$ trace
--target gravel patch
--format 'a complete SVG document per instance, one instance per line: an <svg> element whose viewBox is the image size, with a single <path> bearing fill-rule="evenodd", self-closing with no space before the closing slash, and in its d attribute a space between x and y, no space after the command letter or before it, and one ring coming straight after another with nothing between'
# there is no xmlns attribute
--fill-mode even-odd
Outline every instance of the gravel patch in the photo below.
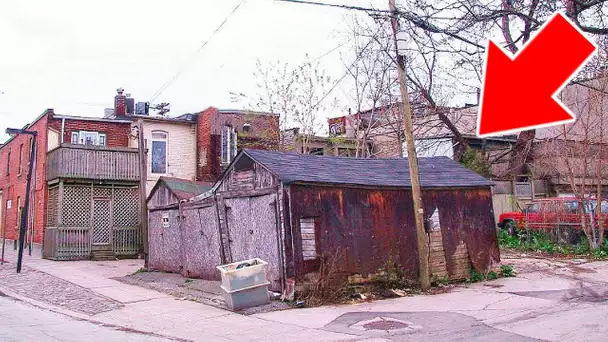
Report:
<svg viewBox="0 0 608 342"><path fill-rule="evenodd" d="M198 279L187 278L178 274L159 272L138 272L131 275L115 278L114 279L130 285L134 285L164 293L181 299L188 300L224 309L226 309L225 301L222 295L223 293L219 281L213 281ZM271 301L269 304L237 311L241 314L246 315L289 309L292 307L288 304L280 301Z"/></svg>

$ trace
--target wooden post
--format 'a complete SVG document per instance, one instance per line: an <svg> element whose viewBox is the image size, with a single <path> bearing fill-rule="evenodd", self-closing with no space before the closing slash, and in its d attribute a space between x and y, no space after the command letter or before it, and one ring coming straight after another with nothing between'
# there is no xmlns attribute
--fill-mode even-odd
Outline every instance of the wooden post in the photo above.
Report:
<svg viewBox="0 0 608 342"><path fill-rule="evenodd" d="M397 34L400 30L398 15L395 4L395 0L389 0L389 9L391 12L391 24L393 31L394 44L397 61L397 66L403 107L404 125L404 133L406 141L412 191L417 239L417 243L419 259L419 282L423 291L430 289L429 268L429 257L427 241L427 237L424 226L423 208L422 201L418 164L413 134L412 112L406 87L405 66L405 62L403 57L399 52L397 38Z"/></svg>
<svg viewBox="0 0 608 342"><path fill-rule="evenodd" d="M143 120L139 118L137 123L138 129L138 146L140 177L140 190L141 226L144 260L144 268L148 268L148 253L149 249L148 242L148 216L146 196L147 167L146 150L144 135Z"/></svg>

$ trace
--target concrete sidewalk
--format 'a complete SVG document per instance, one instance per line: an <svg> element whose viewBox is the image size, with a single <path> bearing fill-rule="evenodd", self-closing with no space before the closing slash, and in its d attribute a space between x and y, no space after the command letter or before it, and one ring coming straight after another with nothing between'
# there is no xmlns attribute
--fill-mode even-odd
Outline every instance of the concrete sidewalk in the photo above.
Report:
<svg viewBox="0 0 608 342"><path fill-rule="evenodd" d="M58 262L41 259L38 255L24 257L24 273L13 278L19 280L21 275L29 271L30 283L18 281L13 285L0 282L0 291L8 295L40 307L70 316L90 321L161 336L171 339L181 339L197 341L282 341L286 339L296 341L340 341L361 338L351 334L338 333L267 320L263 318L249 317L198 303L182 300L157 292L126 284L110 279L135 272L144 265L142 260L125 260L104 262L86 261ZM67 291L69 295L61 299L62 306L48 301L48 288L43 284L31 285L35 280L52 275L55 281L66 281L79 287L82 294L98 301L101 297L117 304L121 307L110 310L101 310L93 315L66 308L71 300L83 300L71 295L75 290ZM16 254L11 248L6 251L6 258L10 263L3 266L2 271L13 273L15 268ZM22 291L19 287L28 285L27 291ZM44 300L33 300L32 297L45 298ZM43 294L36 296L37 291Z"/></svg>
<svg viewBox="0 0 608 342"><path fill-rule="evenodd" d="M132 273L144 265L142 260L57 262L45 260L35 257L26 257L24 264L30 269L28 277L53 277L55 282L66 281L58 287L70 289L65 291L48 291L45 298L60 296L57 300L61 305L48 304L49 308L76 317L170 338L222 341L283 340L385 340L484 341L488 340L521 341L537 340L604 341L608 330L608 262L556 261L523 257L504 261L523 271L516 277L458 287L450 292L441 295L407 297L359 304L290 310L244 316L198 303L180 300L158 292L126 284L110 279ZM66 310L70 305L73 292L90 297L87 303L100 303L99 308L77 305L75 310ZM8 255L8 260L15 260L12 250ZM26 292L30 298L34 289L30 287ZM83 314L82 306L94 314ZM0 292L6 287L0 278ZM11 295L20 296L17 290Z"/></svg>

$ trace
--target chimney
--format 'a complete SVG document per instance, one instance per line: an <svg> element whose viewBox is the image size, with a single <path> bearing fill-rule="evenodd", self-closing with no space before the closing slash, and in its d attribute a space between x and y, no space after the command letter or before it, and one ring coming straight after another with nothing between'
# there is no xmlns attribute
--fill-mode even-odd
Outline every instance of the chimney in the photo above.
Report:
<svg viewBox="0 0 608 342"><path fill-rule="evenodd" d="M123 96L124 91L123 87L116 90L118 94L115 96L114 107L114 113L116 117L125 117L127 113L127 98L124 94Z"/></svg>

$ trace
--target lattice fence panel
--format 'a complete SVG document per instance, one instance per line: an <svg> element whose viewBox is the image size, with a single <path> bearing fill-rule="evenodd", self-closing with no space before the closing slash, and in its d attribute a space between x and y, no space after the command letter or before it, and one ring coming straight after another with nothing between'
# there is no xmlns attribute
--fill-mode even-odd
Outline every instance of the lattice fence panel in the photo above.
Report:
<svg viewBox="0 0 608 342"><path fill-rule="evenodd" d="M93 207L93 227L92 234L93 243L101 244L105 244L110 243L110 236L112 228L111 225L111 202L108 200L94 200Z"/></svg>
<svg viewBox="0 0 608 342"><path fill-rule="evenodd" d="M137 188L114 188L114 203L113 207L114 227L132 227L140 225L139 214L139 192Z"/></svg>
<svg viewBox="0 0 608 342"><path fill-rule="evenodd" d="M84 186L65 186L64 191L63 204L62 202L63 209L62 213L63 217L63 226L70 227L90 227L91 209L91 188Z"/></svg>
<svg viewBox="0 0 608 342"><path fill-rule="evenodd" d="M103 197L110 198L112 195L112 189L110 188L94 187L93 190L93 196L96 197Z"/></svg>
<svg viewBox="0 0 608 342"><path fill-rule="evenodd" d="M57 226L58 222L57 223L58 213L58 201L59 189L56 187L52 188L49 188L48 193L47 219L47 225L53 227Z"/></svg>

